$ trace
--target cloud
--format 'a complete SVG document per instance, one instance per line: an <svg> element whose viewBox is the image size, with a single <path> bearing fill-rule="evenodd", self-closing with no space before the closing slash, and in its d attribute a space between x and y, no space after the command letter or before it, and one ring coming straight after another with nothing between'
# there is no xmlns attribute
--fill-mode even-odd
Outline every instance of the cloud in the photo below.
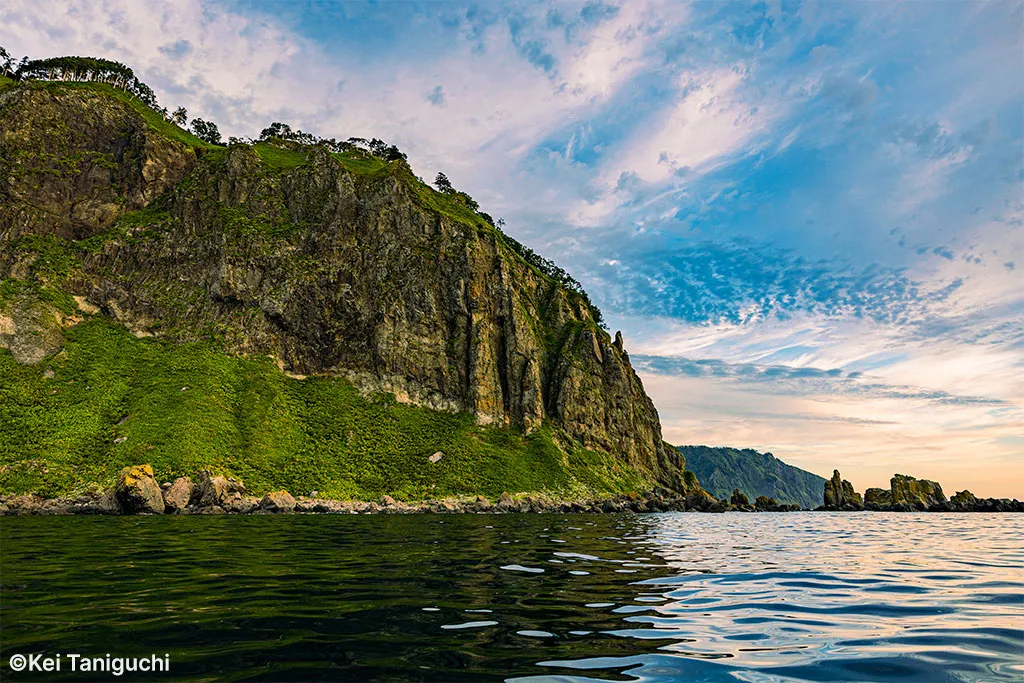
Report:
<svg viewBox="0 0 1024 683"><path fill-rule="evenodd" d="M171 59L178 59L188 54L192 49L192 44L187 40L181 39L174 42L158 47L159 51Z"/></svg>
<svg viewBox="0 0 1024 683"><path fill-rule="evenodd" d="M434 89L425 95L425 99L434 106L439 107L443 107L447 105L447 100L443 89L441 85L437 85Z"/></svg>
<svg viewBox="0 0 1024 683"><path fill-rule="evenodd" d="M851 396L859 398L892 399L929 403L941 406L962 406L971 405L994 406L1013 406L1011 402L1000 398L956 395L940 390L901 385L893 385L873 380L862 372L851 372L838 368L795 367L783 365L733 364L714 359L695 359L639 355L631 357L637 369L648 374L710 378L740 384L760 384L759 391L772 394L799 395Z"/></svg>

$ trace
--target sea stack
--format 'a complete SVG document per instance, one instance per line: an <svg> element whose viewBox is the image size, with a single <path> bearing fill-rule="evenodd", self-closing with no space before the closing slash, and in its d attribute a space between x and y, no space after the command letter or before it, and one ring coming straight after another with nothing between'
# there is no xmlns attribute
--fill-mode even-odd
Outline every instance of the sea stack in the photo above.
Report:
<svg viewBox="0 0 1024 683"><path fill-rule="evenodd" d="M860 494L854 491L852 484L848 481L841 478L840 472L837 468L833 473L832 478L824 483L824 508L834 510L861 510L865 506Z"/></svg>

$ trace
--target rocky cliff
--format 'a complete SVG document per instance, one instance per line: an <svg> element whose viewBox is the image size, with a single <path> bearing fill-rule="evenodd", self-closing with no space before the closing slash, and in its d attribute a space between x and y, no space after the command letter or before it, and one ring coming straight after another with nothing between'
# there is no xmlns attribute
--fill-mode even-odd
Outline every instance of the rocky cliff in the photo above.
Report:
<svg viewBox="0 0 1024 683"><path fill-rule="evenodd" d="M150 336L179 344L213 339L228 354L243 357L271 356L282 371L293 376L322 375L346 379L367 395L386 391L400 402L444 412L473 414L476 422L529 434L547 424L559 440L613 456L616 462L662 485L681 490L684 459L662 443L658 416L620 343L599 327L589 302L532 267L511 249L501 233L468 207L453 203L418 180L403 160L386 163L364 153L335 154L322 147L282 143L239 144L224 148L207 146L106 85L7 84L0 91L0 343L20 362L34 363L60 352L60 329L91 315L114 320L140 338Z"/></svg>

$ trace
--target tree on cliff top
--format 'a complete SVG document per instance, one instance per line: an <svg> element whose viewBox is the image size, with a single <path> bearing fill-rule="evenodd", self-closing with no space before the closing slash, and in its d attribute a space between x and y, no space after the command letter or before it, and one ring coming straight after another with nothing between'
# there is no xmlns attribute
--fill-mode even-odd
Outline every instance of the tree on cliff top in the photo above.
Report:
<svg viewBox="0 0 1024 683"><path fill-rule="evenodd" d="M200 118L195 118L191 124L191 130L197 137L210 143L218 145L222 144L221 135L217 126L215 123L206 121Z"/></svg>
<svg viewBox="0 0 1024 683"><path fill-rule="evenodd" d="M44 59L30 60L21 64L17 70L17 78L22 79L33 79L90 82L103 82L130 93L148 106L157 108L157 99L151 88L136 77L132 69L119 62L98 58L74 56L65 56Z"/></svg>

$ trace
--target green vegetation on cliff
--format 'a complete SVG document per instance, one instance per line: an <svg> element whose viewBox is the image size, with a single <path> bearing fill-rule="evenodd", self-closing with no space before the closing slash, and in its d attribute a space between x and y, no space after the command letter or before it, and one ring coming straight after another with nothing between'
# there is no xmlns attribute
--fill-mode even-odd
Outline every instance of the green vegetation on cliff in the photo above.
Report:
<svg viewBox="0 0 1024 683"><path fill-rule="evenodd" d="M471 414L443 412L397 403L391 394L363 395L344 379L327 377L293 378L281 373L270 358L229 356L208 343L175 344L154 339L139 339L100 316L67 329L62 352L35 365L19 365L6 349L0 354L0 493L37 492L45 496L67 495L91 487L111 487L121 467L142 462L151 463L162 481L208 468L242 478L255 495L278 489L338 498L375 499L386 493L408 500L464 494L543 491L572 498L649 488L651 481L607 454L579 447L548 423L527 436L521 430L478 426ZM439 450L444 455L434 464L427 458Z"/></svg>
<svg viewBox="0 0 1024 683"><path fill-rule="evenodd" d="M569 276L511 240L463 193L440 193L416 178L400 153L382 157L362 149L273 139L212 146L110 83L0 82L0 492L57 495L110 484L123 465L150 462L162 480L208 468L242 478L255 494L279 488L334 497L374 498L385 493L408 499L458 494L547 491L562 497L584 497L667 486L681 490L696 486L676 452L663 446L656 412L620 344L599 327L599 313Z"/></svg>
<svg viewBox="0 0 1024 683"><path fill-rule="evenodd" d="M794 503L806 508L816 508L822 504L822 495L825 479L819 476L784 463L770 453L761 453L751 449L739 449L724 447L692 446L681 446L677 449L685 456L688 469L694 472L705 490L720 498L729 498L734 489L738 489L752 500L760 496L774 497L779 503Z"/></svg>

